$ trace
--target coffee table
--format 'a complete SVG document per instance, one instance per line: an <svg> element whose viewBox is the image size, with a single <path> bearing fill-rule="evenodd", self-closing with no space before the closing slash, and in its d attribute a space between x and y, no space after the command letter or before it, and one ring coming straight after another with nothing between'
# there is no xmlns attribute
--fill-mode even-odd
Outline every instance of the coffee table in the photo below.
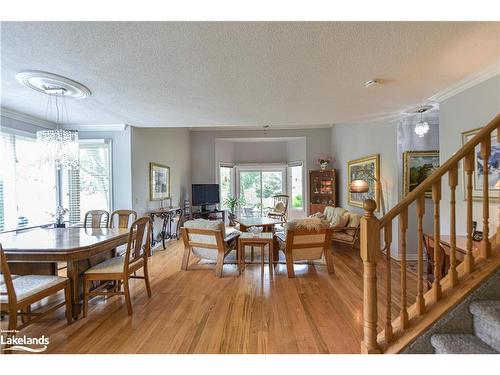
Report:
<svg viewBox="0 0 500 375"><path fill-rule="evenodd" d="M269 266L270 273L274 272L273 271L274 258L273 245L273 233L269 232L265 232L257 234L253 234L248 232L242 232L238 239L238 250L239 257L238 261L240 266L241 271L244 272L245 268L245 252L244 250L245 246L258 247L261 251L261 273L264 273L264 261L265 247L268 246Z"/></svg>

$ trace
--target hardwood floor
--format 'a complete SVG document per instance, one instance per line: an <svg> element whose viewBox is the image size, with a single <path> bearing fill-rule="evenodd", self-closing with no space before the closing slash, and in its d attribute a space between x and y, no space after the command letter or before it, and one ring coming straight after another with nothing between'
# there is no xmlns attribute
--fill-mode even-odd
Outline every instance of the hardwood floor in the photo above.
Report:
<svg viewBox="0 0 500 375"><path fill-rule="evenodd" d="M88 317L66 326L63 308L21 332L27 336L36 337L44 335L50 339L48 353L359 353L362 333L362 264L358 251L342 245L335 245L334 259L336 274L328 275L326 265L295 265L296 279L287 279L285 265L279 265L271 278L267 266L262 279L259 264L249 265L239 278L236 265L225 265L223 279L215 277L212 265L192 265L190 271L180 271L183 244L175 241L164 251L157 251L151 259L150 276L153 297L147 297L143 280L131 280L131 290L134 315L128 317L124 298L114 297L106 299L99 297L90 301ZM393 295L398 296L399 267L393 262ZM414 278L409 274L408 305L412 304L415 296ZM385 294L379 293L380 316L384 316ZM393 300L393 316L398 315L397 300ZM382 261L379 266L383 272L386 264ZM384 284L384 280L379 280L379 290Z"/></svg>

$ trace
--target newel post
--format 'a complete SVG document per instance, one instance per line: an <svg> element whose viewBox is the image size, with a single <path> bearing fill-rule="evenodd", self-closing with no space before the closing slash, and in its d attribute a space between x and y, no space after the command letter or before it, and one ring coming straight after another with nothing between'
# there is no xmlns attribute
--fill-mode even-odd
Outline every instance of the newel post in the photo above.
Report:
<svg viewBox="0 0 500 375"><path fill-rule="evenodd" d="M377 281L376 268L380 255L380 223L373 213L376 208L376 201L367 198L362 205L365 210L365 215L361 218L360 237L360 254L363 261L364 270L363 271L363 328L364 336L361 345L361 352L365 354L371 354L382 353L377 342Z"/></svg>

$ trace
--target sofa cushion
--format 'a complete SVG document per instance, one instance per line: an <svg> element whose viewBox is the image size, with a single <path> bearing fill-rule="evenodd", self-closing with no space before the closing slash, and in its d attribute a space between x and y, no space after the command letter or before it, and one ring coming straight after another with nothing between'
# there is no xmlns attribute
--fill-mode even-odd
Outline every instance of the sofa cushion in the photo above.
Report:
<svg viewBox="0 0 500 375"><path fill-rule="evenodd" d="M350 215L347 213L345 213L345 214L339 217L337 222L335 226L333 227L340 228L346 227L349 221Z"/></svg>
<svg viewBox="0 0 500 375"><path fill-rule="evenodd" d="M325 217L326 215L326 219L330 224L331 226L335 226L340 218L342 216L348 211L341 207L326 206L324 212Z"/></svg>

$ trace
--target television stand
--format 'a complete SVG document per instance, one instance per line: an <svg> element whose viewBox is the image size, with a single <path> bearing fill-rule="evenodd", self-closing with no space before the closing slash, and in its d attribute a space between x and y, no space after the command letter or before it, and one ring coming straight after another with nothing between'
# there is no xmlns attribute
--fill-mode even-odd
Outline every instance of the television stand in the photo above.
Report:
<svg viewBox="0 0 500 375"><path fill-rule="evenodd" d="M191 220L202 218L204 219L215 220L221 219L225 223L226 210L211 209L213 210L207 210L205 205L205 210L201 210L196 212L191 212L190 217ZM192 207L196 207L198 206L194 206Z"/></svg>

